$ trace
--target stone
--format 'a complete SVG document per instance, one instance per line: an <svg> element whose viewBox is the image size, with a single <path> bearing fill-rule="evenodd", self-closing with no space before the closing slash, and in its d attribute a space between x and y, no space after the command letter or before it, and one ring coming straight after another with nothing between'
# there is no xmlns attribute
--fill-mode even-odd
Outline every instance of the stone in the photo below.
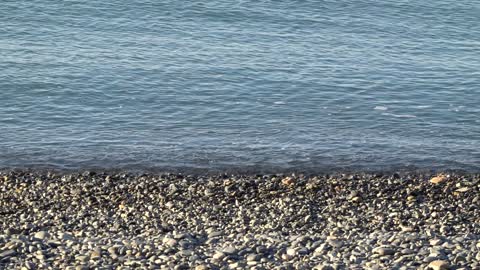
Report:
<svg viewBox="0 0 480 270"><path fill-rule="evenodd" d="M256 250L257 253L262 254L267 253L268 251L267 247L262 245L258 245L260 246L257 246L255 250Z"/></svg>
<svg viewBox="0 0 480 270"><path fill-rule="evenodd" d="M257 261L261 258L256 254L251 254L247 256L246 260L249 261Z"/></svg>
<svg viewBox="0 0 480 270"><path fill-rule="evenodd" d="M294 180L290 177L285 177L287 178L283 178L281 182L282 182L283 185L288 186L292 186L294 184Z"/></svg>
<svg viewBox="0 0 480 270"><path fill-rule="evenodd" d="M413 232L414 230L414 228L410 226L408 226L400 225L401 231L404 232Z"/></svg>
<svg viewBox="0 0 480 270"><path fill-rule="evenodd" d="M218 237L224 234L220 231L215 231L213 232L212 232L208 234L208 238L213 238Z"/></svg>
<svg viewBox="0 0 480 270"><path fill-rule="evenodd" d="M390 248L384 247L377 247L372 250L373 253L378 254L381 256L386 256L393 255L395 254L395 250Z"/></svg>
<svg viewBox="0 0 480 270"><path fill-rule="evenodd" d="M443 240L437 238L435 239L431 239L429 242L430 245L433 246L438 246L442 244L443 244Z"/></svg>
<svg viewBox="0 0 480 270"><path fill-rule="evenodd" d="M221 251L224 253L228 255L236 254L237 253L237 249L234 247L230 246L225 248Z"/></svg>
<svg viewBox="0 0 480 270"><path fill-rule="evenodd" d="M317 270L334 270L334 267L331 266L326 264L320 264L316 266L312 269Z"/></svg>
<svg viewBox="0 0 480 270"><path fill-rule="evenodd" d="M172 247L176 246L178 242L177 240L173 239L168 239L165 243L167 246Z"/></svg>
<svg viewBox="0 0 480 270"><path fill-rule="evenodd" d="M5 234L9 236L19 234L20 231L16 229L11 228L7 228L5 231Z"/></svg>
<svg viewBox="0 0 480 270"><path fill-rule="evenodd" d="M294 257L285 253L284 252L281 256L282 259L286 261L288 261L292 259Z"/></svg>
<svg viewBox="0 0 480 270"><path fill-rule="evenodd" d="M14 250L7 250L0 253L0 259L11 257L16 255L18 253Z"/></svg>
<svg viewBox="0 0 480 270"><path fill-rule="evenodd" d="M48 236L49 238L49 236L48 232L44 231L40 231L34 234L34 238L38 240L43 240L47 238Z"/></svg>
<svg viewBox="0 0 480 270"><path fill-rule="evenodd" d="M288 248L286 251L287 255L291 256L292 257L297 255L297 250L292 248Z"/></svg>
<svg viewBox="0 0 480 270"><path fill-rule="evenodd" d="M466 192L470 190L468 187L464 187L460 188L454 191L461 193L462 193Z"/></svg>
<svg viewBox="0 0 480 270"><path fill-rule="evenodd" d="M127 260L123 263L127 266L130 266L135 267L139 265L140 265L142 264L138 261L134 260Z"/></svg>
<svg viewBox="0 0 480 270"><path fill-rule="evenodd" d="M226 255L222 252L217 252L211 257L214 259L218 260L222 260Z"/></svg>
<svg viewBox="0 0 480 270"><path fill-rule="evenodd" d="M75 237L71 234L66 232L61 232L63 233L59 233L59 238L63 240L73 240L74 238Z"/></svg>
<svg viewBox="0 0 480 270"><path fill-rule="evenodd" d="M231 269L242 268L242 269L244 268L244 264L243 264L240 262L236 262L229 264L229 268Z"/></svg>
<svg viewBox="0 0 480 270"><path fill-rule="evenodd" d="M97 259L101 257L102 253L100 249L96 249L92 251L90 255L90 258L93 259Z"/></svg>
<svg viewBox="0 0 480 270"><path fill-rule="evenodd" d="M343 245L344 244L343 241L336 239L330 239L329 241L328 239L328 244L329 244L333 247L337 248L341 248Z"/></svg>
<svg viewBox="0 0 480 270"><path fill-rule="evenodd" d="M199 265L198 264L195 268L195 270L208 270L210 269L207 265L203 264Z"/></svg>
<svg viewBox="0 0 480 270"><path fill-rule="evenodd" d="M36 268L36 264L30 261L27 261L25 264L25 268L29 270L37 269Z"/></svg>
<svg viewBox="0 0 480 270"><path fill-rule="evenodd" d="M433 270L445 270L449 269L449 263L445 261L441 260L436 260L429 263L428 267Z"/></svg>
<svg viewBox="0 0 480 270"><path fill-rule="evenodd" d="M193 251L191 250L185 249L187 250L182 250L179 252L181 256L185 257L189 257L193 255Z"/></svg>
<svg viewBox="0 0 480 270"><path fill-rule="evenodd" d="M352 202L356 202L354 203L359 202L363 199L361 197L357 196L353 197L349 200Z"/></svg>
<svg viewBox="0 0 480 270"><path fill-rule="evenodd" d="M115 246L111 246L113 247L110 247L106 250L111 254L116 254L117 252L117 248L119 247Z"/></svg>
<svg viewBox="0 0 480 270"><path fill-rule="evenodd" d="M430 182L434 184L438 184L443 182L447 180L447 177L444 175L440 175L436 176L430 179Z"/></svg>

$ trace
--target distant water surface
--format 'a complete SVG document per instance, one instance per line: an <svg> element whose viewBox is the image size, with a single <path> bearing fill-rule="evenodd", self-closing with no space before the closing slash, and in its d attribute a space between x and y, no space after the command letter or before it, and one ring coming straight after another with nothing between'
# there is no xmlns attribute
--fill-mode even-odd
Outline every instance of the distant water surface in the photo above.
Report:
<svg viewBox="0 0 480 270"><path fill-rule="evenodd" d="M480 170L480 1L409 1L222 1L162 1L132 0L92 1L3 0L0 6L0 167L44 167L75 169L91 167L112 168L161 168L170 167L217 168L274 167L288 169L393 169L413 166L421 168Z"/></svg>

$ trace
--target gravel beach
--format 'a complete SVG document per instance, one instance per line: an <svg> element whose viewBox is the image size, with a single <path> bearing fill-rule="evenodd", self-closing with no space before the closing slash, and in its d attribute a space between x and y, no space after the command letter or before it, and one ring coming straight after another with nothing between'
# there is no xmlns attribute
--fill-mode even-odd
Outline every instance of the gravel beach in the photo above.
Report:
<svg viewBox="0 0 480 270"><path fill-rule="evenodd" d="M0 172L0 269L263 269L480 269L480 175L472 174L338 174L313 176L293 175L228 175L194 176L178 174L113 174L88 172L73 174L19 171L11 172Z"/></svg>

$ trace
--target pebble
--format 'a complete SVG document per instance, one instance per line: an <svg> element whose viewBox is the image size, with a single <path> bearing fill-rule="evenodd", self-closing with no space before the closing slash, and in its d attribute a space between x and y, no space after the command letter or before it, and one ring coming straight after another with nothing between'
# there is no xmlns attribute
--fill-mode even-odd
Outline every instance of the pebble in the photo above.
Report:
<svg viewBox="0 0 480 270"><path fill-rule="evenodd" d="M48 236L49 238L49 234L45 231L38 231L40 232L36 232L34 235L34 238L39 240L43 240L47 238Z"/></svg>
<svg viewBox="0 0 480 270"><path fill-rule="evenodd" d="M433 239L429 241L429 244L433 246L438 246L442 244L443 244L443 240L436 238L438 239Z"/></svg>
<svg viewBox="0 0 480 270"><path fill-rule="evenodd" d="M198 264L195 268L195 270L208 270L210 269L207 265L203 264L199 265Z"/></svg>
<svg viewBox="0 0 480 270"><path fill-rule="evenodd" d="M230 255L233 254L237 253L237 249L234 247L230 246L225 248L222 250L222 253Z"/></svg>
<svg viewBox="0 0 480 270"><path fill-rule="evenodd" d="M434 184L438 184L443 182L447 180L447 176L443 175L440 175L436 176L430 179L430 182Z"/></svg>
<svg viewBox="0 0 480 270"><path fill-rule="evenodd" d="M251 254L247 256L246 259L248 261L257 261L261 258L256 254Z"/></svg>
<svg viewBox="0 0 480 270"><path fill-rule="evenodd" d="M328 240L328 242L331 246L336 248L340 248L344 245L343 241L335 239L330 239L332 240Z"/></svg>
<svg viewBox="0 0 480 270"><path fill-rule="evenodd" d="M478 227L478 200L480 175L448 175L440 186L424 180L432 178L421 175L373 175L369 174L308 176L302 175L215 175L193 176L178 174L143 175L94 173L58 175L33 172L0 172L0 178L8 176L8 181L0 181L2 196L10 199L1 201L0 209L24 209L1 214L0 219L0 269L154 269L403 269L480 269L480 231Z"/></svg>
<svg viewBox="0 0 480 270"><path fill-rule="evenodd" d="M174 239L167 239L169 240L165 241L165 244L170 247L173 247L177 245L178 241Z"/></svg>
<svg viewBox="0 0 480 270"><path fill-rule="evenodd" d="M217 252L211 257L217 260L221 260L226 256L225 253L221 252Z"/></svg>
<svg viewBox="0 0 480 270"><path fill-rule="evenodd" d="M436 260L429 263L428 267L433 270L447 270L449 267L449 263L445 261L440 260Z"/></svg>
<svg viewBox="0 0 480 270"><path fill-rule="evenodd" d="M16 255L17 252L14 250L7 250L0 253L0 259L1 259L9 257Z"/></svg>
<svg viewBox="0 0 480 270"><path fill-rule="evenodd" d="M329 265L321 264L320 264L316 266L312 269L317 270L335 270L335 268Z"/></svg>
<svg viewBox="0 0 480 270"><path fill-rule="evenodd" d="M393 255L395 254L395 250L390 248L384 247L378 247L376 248L372 249L373 253L379 254L381 256Z"/></svg>

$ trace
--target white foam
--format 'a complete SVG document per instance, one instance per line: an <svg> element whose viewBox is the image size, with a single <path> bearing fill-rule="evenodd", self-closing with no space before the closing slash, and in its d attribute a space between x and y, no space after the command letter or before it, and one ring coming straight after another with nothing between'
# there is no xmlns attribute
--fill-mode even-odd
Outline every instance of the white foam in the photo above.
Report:
<svg viewBox="0 0 480 270"><path fill-rule="evenodd" d="M386 113L382 113L382 115L395 117L398 118L415 118L418 116L406 114L400 114Z"/></svg>
<svg viewBox="0 0 480 270"><path fill-rule="evenodd" d="M384 111L388 110L388 107L384 106L377 106L373 109L375 110L379 110Z"/></svg>

